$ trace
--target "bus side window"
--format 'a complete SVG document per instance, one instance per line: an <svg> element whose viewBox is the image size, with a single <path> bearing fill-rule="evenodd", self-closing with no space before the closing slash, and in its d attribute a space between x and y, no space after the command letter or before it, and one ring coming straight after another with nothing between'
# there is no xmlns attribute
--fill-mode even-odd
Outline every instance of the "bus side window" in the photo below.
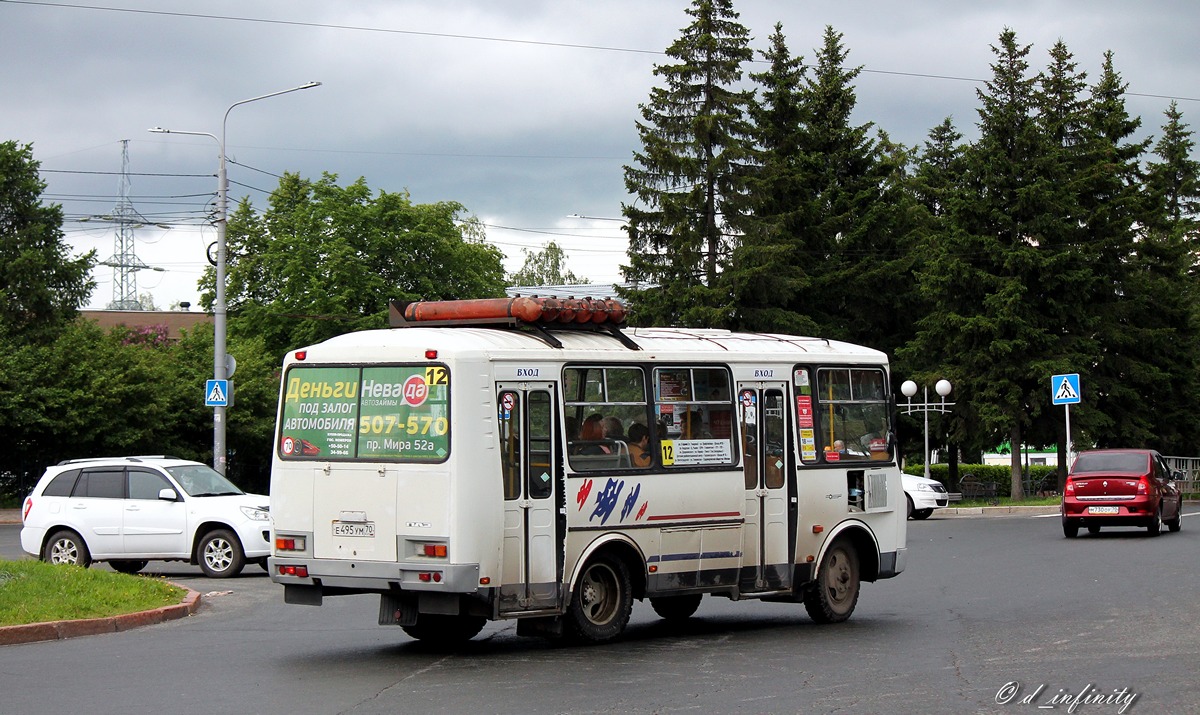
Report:
<svg viewBox="0 0 1200 715"><path fill-rule="evenodd" d="M571 366L564 369L564 394L567 413L568 459L571 469L580 472L611 470L648 469L652 464L647 460L634 465L627 432L635 424L647 425L649 418L645 374L640 367L618 366ZM579 425L579 434L574 433L573 425Z"/></svg>
<svg viewBox="0 0 1200 715"><path fill-rule="evenodd" d="M539 390L528 393L528 437L529 447L526 483L527 495L531 498L544 498L551 495L553 488L552 449L552 436L553 414L549 392Z"/></svg>
<svg viewBox="0 0 1200 715"><path fill-rule="evenodd" d="M498 419L504 500L518 499L521 495L521 404L518 393L508 391L500 392L498 401L499 407ZM505 405L512 405L507 410Z"/></svg>

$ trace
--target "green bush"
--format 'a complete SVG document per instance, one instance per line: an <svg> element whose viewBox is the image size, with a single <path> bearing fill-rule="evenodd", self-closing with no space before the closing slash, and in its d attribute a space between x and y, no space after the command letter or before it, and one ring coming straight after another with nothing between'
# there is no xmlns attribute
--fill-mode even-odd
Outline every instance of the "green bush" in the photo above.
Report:
<svg viewBox="0 0 1200 715"><path fill-rule="evenodd" d="M972 475L982 482L991 482L997 485L997 493L1007 495L1011 484L1011 465L958 464L958 477L960 481ZM1046 465L1030 465L1028 483L1039 486L1046 477L1055 479L1058 467ZM949 463L930 464L930 477L939 481L953 491L955 486L950 484ZM924 465L917 464L906 467L903 471L908 474L916 476L924 476Z"/></svg>

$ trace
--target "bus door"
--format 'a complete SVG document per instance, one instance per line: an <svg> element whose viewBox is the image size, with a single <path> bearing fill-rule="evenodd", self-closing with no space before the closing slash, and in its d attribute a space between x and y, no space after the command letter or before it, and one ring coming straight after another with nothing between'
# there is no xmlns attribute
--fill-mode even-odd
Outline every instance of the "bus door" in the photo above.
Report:
<svg viewBox="0 0 1200 715"><path fill-rule="evenodd" d="M503 543L499 609L503 613L558 608L560 595L562 548L558 527L560 473L556 439L558 419L556 414L554 383L497 383L497 400L504 506Z"/></svg>
<svg viewBox="0 0 1200 715"><path fill-rule="evenodd" d="M791 455L787 445L785 382L739 382L738 387L738 407L745 489L744 500L745 519L741 576L741 588L745 591L781 590L790 588L792 579L791 543L789 521L788 475L793 471Z"/></svg>

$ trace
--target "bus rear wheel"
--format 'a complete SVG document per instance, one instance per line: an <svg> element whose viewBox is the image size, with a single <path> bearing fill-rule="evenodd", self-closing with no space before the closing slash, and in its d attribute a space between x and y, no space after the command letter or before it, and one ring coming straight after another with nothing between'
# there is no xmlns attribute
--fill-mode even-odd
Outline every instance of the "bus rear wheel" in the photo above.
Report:
<svg viewBox="0 0 1200 715"><path fill-rule="evenodd" d="M414 639L434 645L453 645L467 641L479 633L486 623L486 618L478 616L431 614L419 614L414 625L402 627L405 633Z"/></svg>
<svg viewBox="0 0 1200 715"><path fill-rule="evenodd" d="M566 620L569 634L579 641L598 643L612 640L622 633L628 622L632 609L632 596L631 583L627 568L621 560L607 555L601 555L588 562L572 594Z"/></svg>
<svg viewBox="0 0 1200 715"><path fill-rule="evenodd" d="M855 609L860 589L859 565L856 552L843 540L831 546L819 567L816 582L807 592L804 599L806 609L811 618L818 623L834 623L846 621Z"/></svg>

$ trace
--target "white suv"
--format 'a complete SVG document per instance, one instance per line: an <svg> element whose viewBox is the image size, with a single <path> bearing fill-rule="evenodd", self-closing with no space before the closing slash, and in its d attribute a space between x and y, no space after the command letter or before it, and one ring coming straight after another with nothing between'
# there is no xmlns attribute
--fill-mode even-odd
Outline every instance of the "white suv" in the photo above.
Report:
<svg viewBox="0 0 1200 715"><path fill-rule="evenodd" d="M180 560L199 565L208 577L229 577L238 574L248 560L265 565L270 552L269 502L267 496L246 494L213 469L201 463L166 456L70 460L48 468L23 505L21 540L23 550L48 562L87 566L93 561L107 561L115 570L136 574L151 560Z"/></svg>

